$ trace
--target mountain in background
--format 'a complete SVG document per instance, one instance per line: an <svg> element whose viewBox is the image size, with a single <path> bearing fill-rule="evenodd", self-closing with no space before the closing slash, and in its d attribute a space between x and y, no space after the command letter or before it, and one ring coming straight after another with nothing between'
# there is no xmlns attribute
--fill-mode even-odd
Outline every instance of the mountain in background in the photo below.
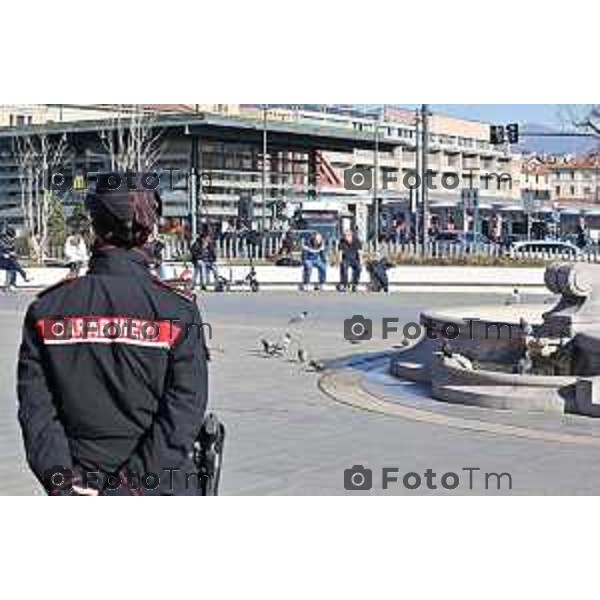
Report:
<svg viewBox="0 0 600 600"><path fill-rule="evenodd" d="M549 135L547 134L560 133L560 129L554 129L546 125L542 125L534 123L528 123L521 126L521 142L518 147L525 153L548 154L585 154L594 151L600 147L600 140L596 140L592 138L580 137L562 137ZM527 133L541 133L546 135L538 137L528 137Z"/></svg>

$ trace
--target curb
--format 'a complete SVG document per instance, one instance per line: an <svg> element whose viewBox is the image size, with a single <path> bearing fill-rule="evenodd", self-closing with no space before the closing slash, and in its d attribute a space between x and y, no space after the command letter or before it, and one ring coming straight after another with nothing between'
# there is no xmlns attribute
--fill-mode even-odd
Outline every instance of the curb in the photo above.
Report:
<svg viewBox="0 0 600 600"><path fill-rule="evenodd" d="M600 436L580 435L554 432L521 426L517 426L452 416L407 406L381 399L364 388L362 374L348 369L330 370L319 379L319 389L331 399L337 403L366 412L415 422L496 436L504 436L550 443L600 448Z"/></svg>

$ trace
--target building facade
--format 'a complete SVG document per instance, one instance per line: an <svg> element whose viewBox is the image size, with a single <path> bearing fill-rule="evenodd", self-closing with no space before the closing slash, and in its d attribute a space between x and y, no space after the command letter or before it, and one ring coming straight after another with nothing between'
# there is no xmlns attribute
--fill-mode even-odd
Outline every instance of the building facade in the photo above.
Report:
<svg viewBox="0 0 600 600"><path fill-rule="evenodd" d="M198 219L216 222L241 216L260 221L267 227L278 227L296 208L305 205L339 206L340 213L350 209L363 220L373 217L375 194L381 206L384 228L400 215L407 222L412 219L420 193L414 189L422 155L423 124L415 112L388 106L360 109L353 105L246 105L242 104L120 105L99 104L93 105L0 105L0 219L22 226L23 182L11 137L19 132L31 135L46 124L54 135L64 132L69 141L68 163L75 171L108 169L112 166L105 141L110 122L130 114L147 114L161 124L161 135L154 168L176 176L167 176L164 188L168 217L185 219L190 213L190 184L185 179L193 165L202 174L197 196ZM427 187L428 211L439 230L454 227L490 232L492 223L502 222L505 234L523 235L531 202L540 219L555 212L594 215L600 180L600 161L557 160L523 157L511 146L492 146L489 141L490 125L434 114L428 117L427 180L420 185ZM373 181L370 187L348 185L347 173L351 168L373 173ZM479 202L476 215L463 204L464 189L479 189ZM81 197L72 193L67 202ZM204 125L195 134L195 125ZM70 128L79 122L86 126ZM265 142L268 154L262 156Z"/></svg>

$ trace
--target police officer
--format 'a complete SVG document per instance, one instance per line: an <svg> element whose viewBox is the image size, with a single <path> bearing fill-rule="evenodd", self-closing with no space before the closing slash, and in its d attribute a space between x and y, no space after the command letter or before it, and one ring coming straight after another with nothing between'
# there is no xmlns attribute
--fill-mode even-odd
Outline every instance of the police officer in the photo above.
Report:
<svg viewBox="0 0 600 600"><path fill-rule="evenodd" d="M115 174L99 176L95 190L87 197L96 239L87 276L65 281L43 292L27 311L18 366L19 417L29 466L50 495L198 495L199 486L190 454L202 423L207 403L207 354L199 312L193 297L185 297L151 275L145 245L158 220L159 195L128 182L115 189Z"/></svg>

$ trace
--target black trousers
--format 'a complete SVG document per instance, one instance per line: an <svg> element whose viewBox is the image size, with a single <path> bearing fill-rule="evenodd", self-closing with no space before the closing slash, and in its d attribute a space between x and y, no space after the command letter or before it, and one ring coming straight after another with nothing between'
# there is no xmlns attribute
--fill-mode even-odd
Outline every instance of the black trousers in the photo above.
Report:
<svg viewBox="0 0 600 600"><path fill-rule="evenodd" d="M341 264L340 269L340 282L343 287L347 287L349 280L348 273L350 269L352 272L352 285L357 286L360 282L362 270L360 262L356 260L344 259Z"/></svg>

